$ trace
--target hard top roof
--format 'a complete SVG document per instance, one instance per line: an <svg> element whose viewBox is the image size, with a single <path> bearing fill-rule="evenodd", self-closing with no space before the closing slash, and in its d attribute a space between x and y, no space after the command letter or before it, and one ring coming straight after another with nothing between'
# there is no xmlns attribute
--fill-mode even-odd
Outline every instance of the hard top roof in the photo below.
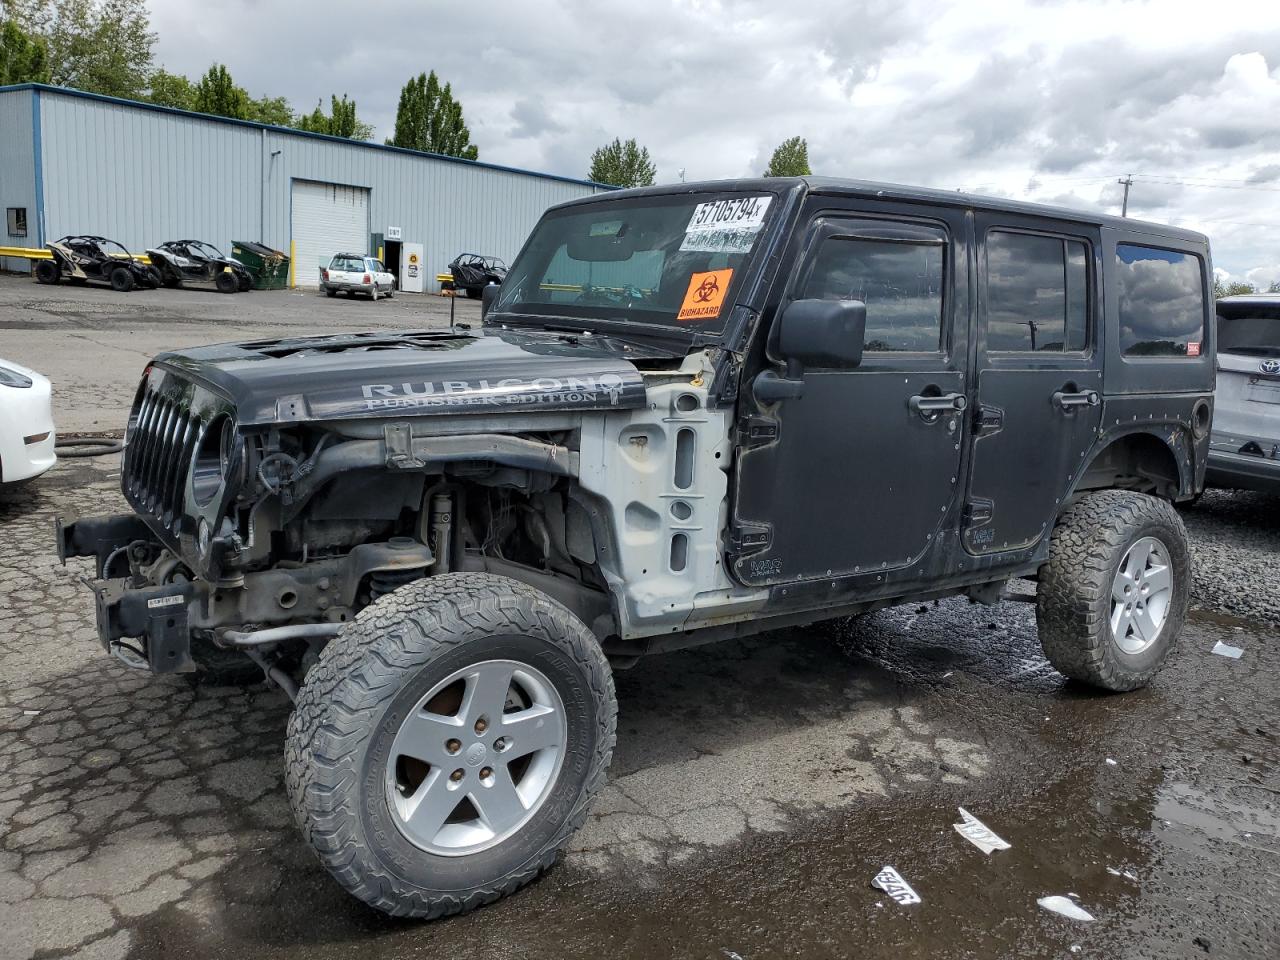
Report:
<svg viewBox="0 0 1280 960"><path fill-rule="evenodd" d="M770 192L778 195L798 190L814 194L919 202L1051 218L1163 236L1196 242L1208 242L1204 234L1183 228L1130 218L1123 218L1094 212L1013 200L992 196L889 183L841 178L810 176L806 177L752 178L672 184L626 190L577 199L560 205L555 210L589 203L608 202L639 196L715 192Z"/></svg>

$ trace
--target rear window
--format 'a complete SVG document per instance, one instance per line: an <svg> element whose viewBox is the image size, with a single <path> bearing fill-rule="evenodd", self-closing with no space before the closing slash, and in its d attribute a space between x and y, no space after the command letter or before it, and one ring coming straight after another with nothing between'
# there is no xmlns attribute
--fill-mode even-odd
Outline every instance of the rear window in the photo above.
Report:
<svg viewBox="0 0 1280 960"><path fill-rule="evenodd" d="M1219 314L1217 320L1219 353L1230 353L1240 355L1271 358L1280 356L1280 305L1251 304L1245 305L1219 303Z"/></svg>
<svg viewBox="0 0 1280 960"><path fill-rule="evenodd" d="M1088 321L1088 281L1087 248L1083 242L1059 237L992 230L986 239L987 279L986 335L988 352L1080 352L1086 350Z"/></svg>
<svg viewBox="0 0 1280 960"><path fill-rule="evenodd" d="M1200 355L1204 332L1205 295L1200 258L1192 254L1135 244L1118 244L1117 249L1117 270L1119 297L1120 346L1124 356L1195 357Z"/></svg>
<svg viewBox="0 0 1280 960"><path fill-rule="evenodd" d="M366 270L364 259L335 257L330 266L330 269L339 271L362 272Z"/></svg>

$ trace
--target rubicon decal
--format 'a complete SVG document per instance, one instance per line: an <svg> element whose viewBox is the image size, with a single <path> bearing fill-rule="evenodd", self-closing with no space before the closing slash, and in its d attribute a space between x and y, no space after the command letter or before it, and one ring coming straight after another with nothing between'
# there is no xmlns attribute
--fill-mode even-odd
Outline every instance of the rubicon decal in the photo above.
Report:
<svg viewBox="0 0 1280 960"><path fill-rule="evenodd" d="M643 396L643 386L638 376L626 377L613 373L602 373L593 375L527 378L509 377L491 381L487 379L429 381L365 384L360 387L361 396L366 410L378 410L432 407L532 405L571 406L579 405L608 406L630 405L636 390Z"/></svg>

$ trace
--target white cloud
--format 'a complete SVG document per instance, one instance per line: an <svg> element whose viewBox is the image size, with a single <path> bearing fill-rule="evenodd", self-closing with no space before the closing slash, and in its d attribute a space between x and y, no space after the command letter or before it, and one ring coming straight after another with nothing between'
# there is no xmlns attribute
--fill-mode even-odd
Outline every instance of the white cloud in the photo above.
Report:
<svg viewBox="0 0 1280 960"><path fill-rule="evenodd" d="M479 10L452 4L366 2L356 7L324 0L303 5L224 0L215 14L193 0L150 0L160 63L194 77L219 60L254 94L285 95L300 109L331 93L349 93L382 138L391 132L400 87L409 76L434 67L460 97L482 159L575 176L585 175L592 149L616 136L635 136L651 150L662 180L716 178L759 174L775 144L794 133L807 137L815 172L982 192L1119 212L1119 177L1134 172L1129 213L1204 230L1214 243L1215 264L1235 278L1280 278L1280 18L1252 0L1217 0L1210 16L1202 3L1183 0L1041 0L942 4L925 0L814 0L799 7L756 0L676 0L638 4L494 0Z"/></svg>

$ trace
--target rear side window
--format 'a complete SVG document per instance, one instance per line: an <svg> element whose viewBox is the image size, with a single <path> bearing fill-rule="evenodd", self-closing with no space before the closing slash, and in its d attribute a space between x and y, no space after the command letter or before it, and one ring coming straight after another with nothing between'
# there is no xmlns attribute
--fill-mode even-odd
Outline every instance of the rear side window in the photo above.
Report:
<svg viewBox="0 0 1280 960"><path fill-rule="evenodd" d="M827 238L819 248L800 296L807 299L862 300L866 305L866 329L864 350L871 352L938 352L941 345L944 244L891 240L836 237Z"/></svg>
<svg viewBox="0 0 1280 960"><path fill-rule="evenodd" d="M1205 306L1201 263L1198 257L1192 254L1133 244L1118 244L1116 269L1118 278L1120 341L1122 355L1129 356L1199 357L1203 338Z"/></svg>
<svg viewBox="0 0 1280 960"><path fill-rule="evenodd" d="M991 230L986 239L987 276L986 331L988 352L1082 352L1088 345L1088 250L1083 242L1056 237Z"/></svg>

